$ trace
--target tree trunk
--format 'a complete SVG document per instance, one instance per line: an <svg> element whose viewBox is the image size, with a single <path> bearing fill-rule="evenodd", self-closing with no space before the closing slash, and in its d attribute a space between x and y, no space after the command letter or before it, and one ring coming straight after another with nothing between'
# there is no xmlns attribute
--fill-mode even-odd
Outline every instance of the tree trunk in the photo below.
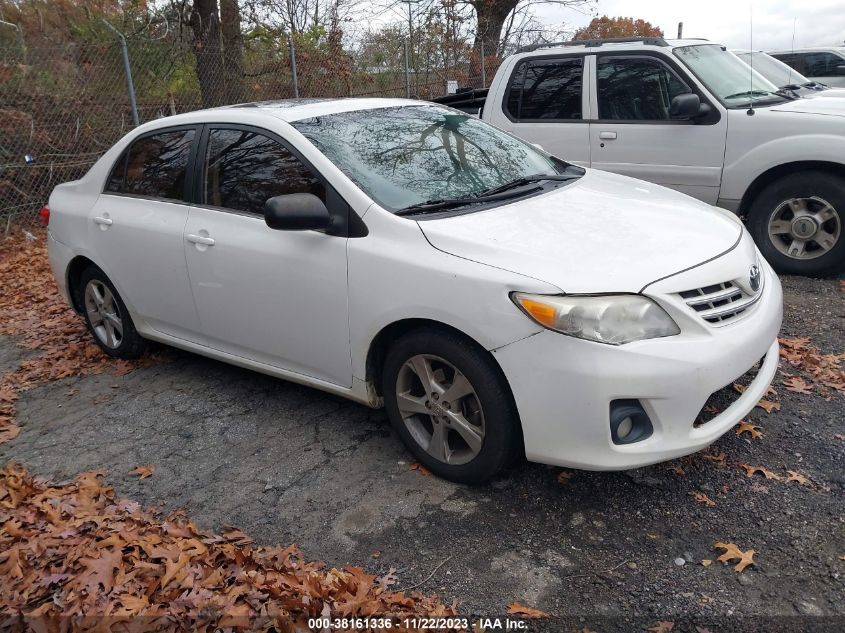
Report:
<svg viewBox="0 0 845 633"><path fill-rule="evenodd" d="M518 0L475 0L472 4L476 12L478 24L474 45L475 50L480 54L483 41L485 56L498 56L501 33L505 22L509 14L518 5Z"/></svg>
<svg viewBox="0 0 845 633"><path fill-rule="evenodd" d="M228 103L238 103L244 101L243 70L242 60L243 40L242 36L238 0L220 0L220 20L223 46L225 82L225 95Z"/></svg>
<svg viewBox="0 0 845 633"><path fill-rule="evenodd" d="M193 9L190 16L190 23L194 36L193 47L196 60L197 74L200 87L203 107L213 107L225 104L225 82L219 24L217 0L194 0Z"/></svg>

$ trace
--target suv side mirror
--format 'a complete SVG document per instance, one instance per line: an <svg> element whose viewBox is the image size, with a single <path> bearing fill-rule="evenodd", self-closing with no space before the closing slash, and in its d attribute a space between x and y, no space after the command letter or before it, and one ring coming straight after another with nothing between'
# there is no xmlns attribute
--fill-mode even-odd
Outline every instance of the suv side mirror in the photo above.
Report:
<svg viewBox="0 0 845 633"><path fill-rule="evenodd" d="M297 193L275 196L266 201L264 207L264 215L267 226L276 230L312 230L329 228L331 221L331 217L325 204L315 195L308 193Z"/></svg>
<svg viewBox="0 0 845 633"><path fill-rule="evenodd" d="M692 118L699 115L701 108L701 102L699 96L693 93L686 93L678 95L672 99L669 109L670 118L683 120Z"/></svg>

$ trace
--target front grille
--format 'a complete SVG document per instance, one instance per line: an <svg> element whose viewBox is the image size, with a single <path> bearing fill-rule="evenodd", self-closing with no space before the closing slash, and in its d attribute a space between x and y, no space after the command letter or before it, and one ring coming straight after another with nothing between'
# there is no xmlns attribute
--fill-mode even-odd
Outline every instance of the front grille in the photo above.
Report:
<svg viewBox="0 0 845 633"><path fill-rule="evenodd" d="M710 324L723 324L735 320L752 307L761 296L762 286L755 294L749 294L733 281L727 281L720 283L680 292L679 295L685 303Z"/></svg>

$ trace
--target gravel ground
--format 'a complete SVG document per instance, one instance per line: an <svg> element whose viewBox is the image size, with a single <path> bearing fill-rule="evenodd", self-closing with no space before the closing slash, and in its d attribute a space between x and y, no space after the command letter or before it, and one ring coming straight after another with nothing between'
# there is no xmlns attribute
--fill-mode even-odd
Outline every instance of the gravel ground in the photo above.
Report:
<svg viewBox="0 0 845 633"><path fill-rule="evenodd" d="M410 459L381 413L312 390L174 350L169 363L119 376L107 375L63 380L26 393L19 403L20 437L0 448L0 461L22 461L38 474L64 481L88 469L103 469L120 494L166 510L182 506L205 528L236 525L262 543L298 543L308 557L337 565L352 563L378 573L396 567L402 588L422 581L437 570L419 589L457 599L460 613L504 617L506 605L515 600L551 613L552 621L532 621L529 630L641 630L661 620L675 621L674 631L788 630L792 631L845 630L845 471L845 443L833 436L845 433L842 396L799 395L779 387L782 410L768 415L758 409L751 417L765 432L761 440L728 432L712 449L727 454L724 467L699 457L624 473L573 472L567 484L558 483L560 469L522 463L485 487L465 488L409 469ZM824 353L845 351L845 294L839 282L785 278L785 336L808 336ZM740 574L716 561L719 540L755 550L754 566ZM761 465L783 475L787 469L805 472L813 485L746 477L738 463ZM11 339L0 339L0 370L12 369L25 355ZM155 475L141 482L127 473L139 464L156 464ZM699 491L716 503L706 506L692 498Z"/></svg>

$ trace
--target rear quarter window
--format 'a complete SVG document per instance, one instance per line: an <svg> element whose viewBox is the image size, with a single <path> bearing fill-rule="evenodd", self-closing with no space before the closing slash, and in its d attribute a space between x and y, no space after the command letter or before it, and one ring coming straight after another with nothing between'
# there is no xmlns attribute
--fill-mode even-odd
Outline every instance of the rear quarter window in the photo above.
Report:
<svg viewBox="0 0 845 633"><path fill-rule="evenodd" d="M116 162L106 183L105 191L111 193L119 193L171 200L181 201L185 199L185 188L191 145L195 136L195 131L190 129L169 131L143 136L132 143Z"/></svg>

